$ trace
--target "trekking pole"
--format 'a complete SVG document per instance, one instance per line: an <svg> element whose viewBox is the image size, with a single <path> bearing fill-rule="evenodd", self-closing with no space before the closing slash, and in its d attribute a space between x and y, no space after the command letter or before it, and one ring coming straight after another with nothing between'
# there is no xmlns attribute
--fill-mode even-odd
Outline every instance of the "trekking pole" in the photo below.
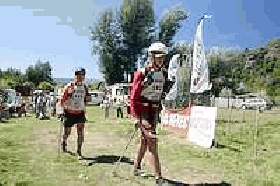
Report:
<svg viewBox="0 0 280 186"><path fill-rule="evenodd" d="M135 126L135 128L134 131L131 133L130 137L126 146L122 154L119 159L115 165L112 170L113 170L112 172L113 176L116 176L116 174L115 170L119 164L120 164L121 160L125 154L128 148L128 147L130 144L135 135L138 130ZM102 173L99 179L95 184L96 184L103 179L104 173Z"/></svg>
<svg viewBox="0 0 280 186"><path fill-rule="evenodd" d="M113 169L112 173L115 174L115 169L117 168L125 154L128 148L128 147L130 144L135 135L138 130L138 128L135 128L129 139L129 140L122 154L122 156L120 156L119 160L118 160Z"/></svg>
<svg viewBox="0 0 280 186"><path fill-rule="evenodd" d="M58 143L58 153L60 156L61 148L61 140L63 128L63 117L60 117L60 121L61 121L60 125L60 129Z"/></svg>

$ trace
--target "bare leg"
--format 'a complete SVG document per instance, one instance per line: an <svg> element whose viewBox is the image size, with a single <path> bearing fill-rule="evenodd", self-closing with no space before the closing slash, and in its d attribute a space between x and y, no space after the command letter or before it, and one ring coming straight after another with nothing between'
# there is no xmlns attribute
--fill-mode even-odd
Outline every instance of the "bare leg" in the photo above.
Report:
<svg viewBox="0 0 280 186"><path fill-rule="evenodd" d="M71 133L71 127L64 127L63 144L62 142L63 149L64 153L66 151L67 141L68 138Z"/></svg>
<svg viewBox="0 0 280 186"><path fill-rule="evenodd" d="M151 162L155 169L155 177L157 178L161 178L162 176L161 171L161 167L159 161L158 151L157 146L157 139L155 138L149 138L147 139L148 143L148 149L151 154Z"/></svg>
<svg viewBox="0 0 280 186"><path fill-rule="evenodd" d="M67 142L67 140L69 136L71 133L71 127L64 127L64 130L63 141Z"/></svg>
<svg viewBox="0 0 280 186"><path fill-rule="evenodd" d="M136 160L134 164L134 169L139 169L141 168L141 164L142 160L143 159L145 154L147 150L147 140L145 139L143 135L141 135L141 139L140 146L137 156Z"/></svg>
<svg viewBox="0 0 280 186"><path fill-rule="evenodd" d="M81 157L81 150L82 144L84 141L84 123L80 123L78 124L77 125L77 133L78 137L77 142L77 152Z"/></svg>

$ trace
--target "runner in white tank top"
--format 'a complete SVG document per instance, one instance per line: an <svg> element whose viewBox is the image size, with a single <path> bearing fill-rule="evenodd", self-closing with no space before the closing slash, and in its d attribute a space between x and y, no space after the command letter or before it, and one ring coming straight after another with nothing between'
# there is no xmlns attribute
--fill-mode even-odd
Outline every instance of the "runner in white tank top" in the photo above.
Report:
<svg viewBox="0 0 280 186"><path fill-rule="evenodd" d="M85 113L86 112L85 107L86 102L89 100L88 87L85 83L84 81L85 77L85 70L84 68L80 68L75 71L75 76L74 81L71 82L66 85L63 96L61 100L61 106L63 107L64 111L64 131L62 147L64 152L66 151L67 142L67 138L70 136L72 126L76 124L77 126L77 132L78 136L77 143L77 153L80 157L81 155L81 150L82 144L84 140L84 125L86 120Z"/></svg>

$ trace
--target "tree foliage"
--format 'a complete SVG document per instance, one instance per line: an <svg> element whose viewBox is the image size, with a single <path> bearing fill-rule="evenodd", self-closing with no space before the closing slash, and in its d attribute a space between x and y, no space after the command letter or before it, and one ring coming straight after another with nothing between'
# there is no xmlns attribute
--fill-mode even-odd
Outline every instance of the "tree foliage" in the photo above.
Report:
<svg viewBox="0 0 280 186"><path fill-rule="evenodd" d="M107 84L112 84L117 82L121 82L124 80L123 73L130 74L133 80L133 73L136 67L136 63L139 58L142 59L142 64L145 59L146 51L150 44L156 41L160 41L167 44L168 48L172 46L172 39L180 27L180 22L188 17L186 11L181 7L172 7L169 11L165 12L159 24L161 29L156 29L153 5L153 1L149 0L124 0L119 10L114 10L111 8L104 11L100 16L97 23L91 29L93 48L93 54L99 54L99 67L100 71L104 76Z"/></svg>
<svg viewBox="0 0 280 186"><path fill-rule="evenodd" d="M123 37L124 45L124 49L123 53L125 57L124 58L124 67L127 73L133 76L132 72L136 69L136 63L137 59L143 55L147 47L153 42L154 38L154 34L153 34L155 23L155 18L153 6L153 1L149 0L125 0L120 8L120 14L119 18L120 26Z"/></svg>
<svg viewBox="0 0 280 186"><path fill-rule="evenodd" d="M26 79L25 75L23 74L22 73L20 69L18 69L10 67L6 70L0 70L0 88L14 88L20 86Z"/></svg>
<svg viewBox="0 0 280 186"><path fill-rule="evenodd" d="M160 27L159 34L159 41L160 41L166 45L168 47L172 47L173 43L172 42L173 38L177 32L181 27L180 22L186 20L188 17L188 13L183 7L179 5L175 5L163 13L162 17L159 23L159 29Z"/></svg>
<svg viewBox="0 0 280 186"><path fill-rule="evenodd" d="M100 72L103 74L105 79L108 84L112 84L116 81L120 82L123 78L124 69L120 67L122 67L123 60L122 57L122 50L120 35L120 31L116 17L116 12L111 8L109 8L101 15L97 24L91 31L92 35L91 36L92 41L97 42L93 46L93 50L94 54L99 54L99 64L98 62Z"/></svg>
<svg viewBox="0 0 280 186"><path fill-rule="evenodd" d="M12 88L19 92L24 96L25 95L29 95L31 91L35 89L36 88L41 88L50 90L54 84L52 76L52 69L49 62L42 63L39 59L38 62L34 65L36 66L29 66L26 70L25 74L24 74L18 69L12 68L8 68L6 71L0 70L0 89ZM43 84L40 82L44 82ZM41 83L42 85L39 84Z"/></svg>
<svg viewBox="0 0 280 186"><path fill-rule="evenodd" d="M52 70L51 66L49 62L45 62L45 63L38 60L35 66L29 66L26 70L26 79L28 82L32 82L37 87L39 86L40 82L44 82L44 81L48 82L52 84L53 82L52 74Z"/></svg>
<svg viewBox="0 0 280 186"><path fill-rule="evenodd" d="M52 90L54 88L51 83L44 81L42 83L41 81L38 87L39 89L44 90Z"/></svg>
<svg viewBox="0 0 280 186"><path fill-rule="evenodd" d="M251 65L247 65L245 70L243 70L243 75L246 84L250 92L254 92L257 93L261 91L265 91L268 98L275 102L279 103L280 99L280 75L279 71L280 67L280 58L279 54L280 48L279 49L280 43L280 39L276 40L271 40L266 46L252 50L249 55L253 56L253 62Z"/></svg>
<svg viewBox="0 0 280 186"><path fill-rule="evenodd" d="M249 92L255 93L259 93L265 90L267 98L275 102L280 102L280 74L279 70L280 64L279 54L280 48L280 39L276 40L272 40L266 45L260 48L248 49L240 53L232 52L228 52L223 55L213 55L209 57L210 78L213 84L212 91L216 91L215 95L219 95L222 89L227 88L232 89L233 94L243 94Z"/></svg>

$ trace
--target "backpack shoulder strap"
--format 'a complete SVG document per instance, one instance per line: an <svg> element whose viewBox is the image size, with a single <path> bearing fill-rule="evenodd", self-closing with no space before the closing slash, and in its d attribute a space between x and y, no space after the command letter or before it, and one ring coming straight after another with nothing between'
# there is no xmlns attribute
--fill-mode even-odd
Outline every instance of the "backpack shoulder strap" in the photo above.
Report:
<svg viewBox="0 0 280 186"><path fill-rule="evenodd" d="M84 84L85 94L84 100L85 104L88 100L87 99L89 98L87 98L89 95L89 88L87 84Z"/></svg>
<svg viewBox="0 0 280 186"><path fill-rule="evenodd" d="M168 71L164 68L162 69L163 75L165 78L166 81L168 78Z"/></svg>
<svg viewBox="0 0 280 186"><path fill-rule="evenodd" d="M86 84L84 84L84 88L87 93L88 90L88 85Z"/></svg>
<svg viewBox="0 0 280 186"><path fill-rule="evenodd" d="M169 81L168 76L168 72L164 67L162 70L162 73L164 77L164 84L165 86L168 81Z"/></svg>

